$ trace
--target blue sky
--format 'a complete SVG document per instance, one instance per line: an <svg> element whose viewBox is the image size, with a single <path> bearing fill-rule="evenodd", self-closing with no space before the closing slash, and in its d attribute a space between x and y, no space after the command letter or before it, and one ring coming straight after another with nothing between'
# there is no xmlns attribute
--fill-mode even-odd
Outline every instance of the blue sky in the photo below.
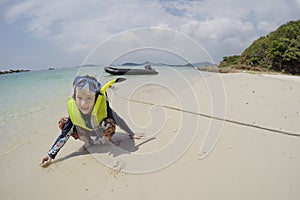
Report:
<svg viewBox="0 0 300 200"><path fill-rule="evenodd" d="M153 0L123 0L101 1L91 0L87 1L61 0L42 1L38 0L25 0L21 1L13 0L0 0L0 23L1 41L0 70L21 68L36 69L46 69L50 67L69 67L83 64L98 44L105 44L107 48L97 52L97 56L115 59L118 55L124 58L124 52L135 51L134 55L126 57L132 61L139 61L148 58L144 57L147 51L151 61L174 63L176 59L171 56L158 56L159 51L150 56L153 51L146 50L142 52L140 58L136 52L137 47L155 47L170 51L193 62L206 60L200 56L201 52L192 56L196 47L192 43L200 45L215 63L219 63L224 56L239 54L256 39L273 31L282 24L292 20L300 20L300 0L208 0L193 1L175 0L157 1ZM136 29L151 27L169 31L154 31L142 37ZM170 37L170 31L173 32L172 41L163 35ZM185 35L185 39L179 38ZM103 60L103 64L109 63ZM188 45L182 43L191 43Z"/></svg>

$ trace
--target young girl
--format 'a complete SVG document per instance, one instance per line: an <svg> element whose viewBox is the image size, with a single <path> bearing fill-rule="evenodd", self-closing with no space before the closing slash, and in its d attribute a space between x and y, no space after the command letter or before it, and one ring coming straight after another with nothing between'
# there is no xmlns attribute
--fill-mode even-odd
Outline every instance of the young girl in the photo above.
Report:
<svg viewBox="0 0 300 200"><path fill-rule="evenodd" d="M68 109L69 117L59 122L62 130L60 134L49 151L47 156L45 156L40 164L41 167L47 167L56 156L59 151L71 136L84 142L84 146L80 150L86 150L89 146L93 145L96 141L91 137L98 138L104 135L110 140L115 132L115 125L117 125L126 132L131 139L140 139L144 134L137 135L130 129L122 118L115 112L111 108L106 98L105 90L112 84L123 80L120 78L108 82L104 87L101 88L101 84L93 77L87 76L77 76L73 82L74 91L73 95L68 102Z"/></svg>

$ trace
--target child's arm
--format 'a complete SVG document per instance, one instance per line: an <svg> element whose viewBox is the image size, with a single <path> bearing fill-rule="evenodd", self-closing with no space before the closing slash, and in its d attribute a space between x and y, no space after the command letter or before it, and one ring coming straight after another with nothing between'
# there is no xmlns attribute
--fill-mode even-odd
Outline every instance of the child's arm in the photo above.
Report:
<svg viewBox="0 0 300 200"><path fill-rule="evenodd" d="M53 159L55 158L57 154L67 141L69 138L71 134L71 131L70 131L73 126L73 124L70 118L69 116L63 128L61 133L56 140L51 148L48 152L48 156L52 158Z"/></svg>
<svg viewBox="0 0 300 200"><path fill-rule="evenodd" d="M73 124L69 116L63 128L61 133L58 137L49 151L47 156L46 156L42 158L42 162L40 164L41 167L46 167L51 164L51 162L56 156L59 151L67 141L71 134L71 131L70 131L73 126Z"/></svg>
<svg viewBox="0 0 300 200"><path fill-rule="evenodd" d="M135 134L129 127L123 119L114 111L110 108L112 113L113 118L118 126L123 130L128 133L129 137L132 139L140 139L144 137L146 135L143 133Z"/></svg>
<svg viewBox="0 0 300 200"><path fill-rule="evenodd" d="M132 139L133 139L135 134L129 127L126 123L115 111L110 108L112 113L113 118L118 126L127 133L128 133L129 137Z"/></svg>

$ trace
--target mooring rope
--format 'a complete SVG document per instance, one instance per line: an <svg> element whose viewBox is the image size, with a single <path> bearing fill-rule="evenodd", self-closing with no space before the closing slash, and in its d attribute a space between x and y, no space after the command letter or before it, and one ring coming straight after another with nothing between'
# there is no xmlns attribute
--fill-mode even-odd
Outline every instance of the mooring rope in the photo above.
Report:
<svg viewBox="0 0 300 200"><path fill-rule="evenodd" d="M271 128L261 126L247 123L229 119L227 119L206 114L196 112L182 109L170 106L165 105L155 104L150 102L146 102L132 99L129 99L125 97L119 96L115 91L114 94L120 98L124 99L128 101L143 104L153 106L159 106L168 109L177 111L191 114L203 117L225 122L235 124L242 126L246 126L249 127L263 130L267 131L274 132L285 135L291 136L300 137L300 133L294 133L284 130L282 130Z"/></svg>

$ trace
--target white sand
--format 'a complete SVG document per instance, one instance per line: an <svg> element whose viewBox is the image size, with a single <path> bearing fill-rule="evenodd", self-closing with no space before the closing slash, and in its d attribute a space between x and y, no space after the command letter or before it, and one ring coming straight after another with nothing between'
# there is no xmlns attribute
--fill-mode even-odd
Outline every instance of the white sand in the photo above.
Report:
<svg viewBox="0 0 300 200"><path fill-rule="evenodd" d="M186 199L298 199L300 195L300 137L226 122L220 132L220 138L210 154L203 159L199 159L200 148L211 125L215 125L212 119L206 117L151 105L131 102L122 106L118 106L124 99L116 98L112 103L116 110L126 119L132 118L128 121L131 127L138 127L136 131L143 131L147 133L148 139L156 138L148 141L144 140L136 141L135 145L123 137L120 129L117 137L124 142L121 146L126 152L108 144L92 149L90 154L81 155L75 154L82 144L71 138L58 155L55 163L45 169L40 168L38 164L56 138L59 129L55 125L58 117L64 114L66 108L57 108L50 113L41 113L40 117L47 119L39 124L36 120L28 129L34 133L32 137L25 141L16 148L7 151L1 155L0 160L1 179L0 184L0 199L101 199ZM226 113L225 118L234 121L300 135L300 85L298 81L275 78L267 76L240 73L222 75L226 96ZM192 85L198 89L196 95L199 100L199 113L210 115L215 105L210 105L212 102L207 91L205 82L201 79L192 81ZM159 94L160 98L156 98L141 90L132 97L136 99L159 104L163 103L177 107L179 102L164 89ZM216 80L217 74L206 79L207 82ZM113 165L114 169L104 165L100 161ZM184 105L185 109L189 110L189 105ZM152 172L142 173L144 169ZM125 173L126 170L136 173ZM40 128L45 125L47 129ZM199 121L199 126L194 128ZM171 160L177 156L180 158Z"/></svg>

